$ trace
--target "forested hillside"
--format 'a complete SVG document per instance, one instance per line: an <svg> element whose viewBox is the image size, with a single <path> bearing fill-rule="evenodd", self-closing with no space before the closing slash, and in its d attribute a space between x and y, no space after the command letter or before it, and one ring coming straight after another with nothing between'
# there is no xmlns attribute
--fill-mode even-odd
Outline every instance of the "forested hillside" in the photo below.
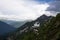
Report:
<svg viewBox="0 0 60 40"><path fill-rule="evenodd" d="M48 17L44 20L45 17L42 19L43 21L40 23L41 20L41 17L40 17L40 20L38 19L34 21L29 22L26 23L15 31L15 32L12 33L12 34L9 33L8 37L6 37L6 40L60 40L60 13L57 14L56 17L52 17L50 16L51 18ZM35 24L37 23L38 24L38 27ZM48 19L47 18L48 18ZM43 22L43 23L42 23ZM35 26L34 26L35 25ZM10 36L9 36L10 35Z"/></svg>
<svg viewBox="0 0 60 40"><path fill-rule="evenodd" d="M36 28L35 27L35 31L34 29L30 30L27 31L29 32L25 32L21 35L18 35L16 39L17 40L60 40L60 14L57 14L57 16L52 18L51 20L48 20L43 23L40 27Z"/></svg>

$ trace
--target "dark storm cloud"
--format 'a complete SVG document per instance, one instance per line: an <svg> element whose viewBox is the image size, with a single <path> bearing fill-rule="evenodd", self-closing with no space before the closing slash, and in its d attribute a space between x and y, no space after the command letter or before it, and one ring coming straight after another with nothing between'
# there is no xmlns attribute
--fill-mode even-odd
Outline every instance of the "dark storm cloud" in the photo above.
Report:
<svg viewBox="0 0 60 40"><path fill-rule="evenodd" d="M50 5L47 9L47 11L49 11L52 12L50 11L56 12L60 12L60 0L55 0L55 1L48 4Z"/></svg>

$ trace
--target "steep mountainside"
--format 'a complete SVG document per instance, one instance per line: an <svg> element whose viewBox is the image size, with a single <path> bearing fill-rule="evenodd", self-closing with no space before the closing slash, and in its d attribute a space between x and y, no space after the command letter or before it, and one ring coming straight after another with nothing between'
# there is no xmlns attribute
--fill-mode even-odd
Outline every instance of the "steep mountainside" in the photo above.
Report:
<svg viewBox="0 0 60 40"><path fill-rule="evenodd" d="M43 23L42 25L36 28L32 28L32 23L34 22L29 22L22 26L25 26L26 26L24 30L21 29L21 31L18 32L17 30L17 36L15 33L15 38L12 39L15 40L60 40L60 14L59 14L55 17L51 18L51 19L44 22ZM19 33L22 31L23 31L21 34ZM25 27L23 27L23 28L24 28ZM10 36L10 38L11 38L11 37Z"/></svg>
<svg viewBox="0 0 60 40"><path fill-rule="evenodd" d="M52 19L45 22L38 28L36 28L33 30L29 30L29 31L24 33L23 36L20 37L19 35L20 39L22 40L60 40L60 14L56 15L58 16L52 18ZM18 40L19 40L19 38L17 38Z"/></svg>

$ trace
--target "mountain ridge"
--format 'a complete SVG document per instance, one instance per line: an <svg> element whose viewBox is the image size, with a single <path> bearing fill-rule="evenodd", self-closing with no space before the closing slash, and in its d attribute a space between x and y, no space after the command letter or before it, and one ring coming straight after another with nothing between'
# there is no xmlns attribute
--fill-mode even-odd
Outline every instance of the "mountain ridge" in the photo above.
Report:
<svg viewBox="0 0 60 40"><path fill-rule="evenodd" d="M42 25L36 28L31 29L31 28L35 21L29 22L26 24L25 25L29 27L29 28L24 31L21 35L19 33L18 36L17 35L16 40L60 40L60 30L59 32L60 28L60 14L56 14L58 15L56 17L52 17L52 18L42 23ZM37 21L36 20L36 22L37 22Z"/></svg>
<svg viewBox="0 0 60 40"><path fill-rule="evenodd" d="M33 21L27 22L16 30L15 32L12 32L13 35L7 37L6 38L10 38L11 40L44 40L44 39L46 40L47 39L49 40L49 38L51 38L50 35L51 35L57 32L58 30L53 28L55 28L54 25L55 25L55 22L57 19L59 20L59 17L56 16L56 17L53 17L53 16L46 16L46 15L43 15L41 16L35 20ZM47 38L45 39L45 35L46 35ZM51 34L50 32L55 32ZM38 25L38 27L35 24L37 24ZM58 18L56 19L56 17ZM59 24L57 23L57 25ZM35 27L33 27L34 25ZM52 31L49 31L52 30ZM56 32L53 31L56 31ZM47 33L45 34L45 33ZM12 37L12 36L14 36ZM47 37L47 36L49 36ZM60 15L59 15L60 16ZM53 26L53 27L52 27ZM57 30L57 31L56 30ZM49 37L49 38L48 38ZM12 38L12 39L11 39Z"/></svg>
<svg viewBox="0 0 60 40"><path fill-rule="evenodd" d="M0 21L0 35L2 35L6 33L11 32L12 31L17 29L13 27L12 26L7 24L7 23Z"/></svg>

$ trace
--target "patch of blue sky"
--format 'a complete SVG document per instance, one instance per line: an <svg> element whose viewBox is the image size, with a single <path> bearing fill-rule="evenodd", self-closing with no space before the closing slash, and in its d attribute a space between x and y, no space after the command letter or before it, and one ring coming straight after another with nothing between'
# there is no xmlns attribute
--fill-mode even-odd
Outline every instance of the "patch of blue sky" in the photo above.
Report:
<svg viewBox="0 0 60 40"><path fill-rule="evenodd" d="M42 3L48 2L52 2L56 0L35 0L33 1L40 2L44 2Z"/></svg>

